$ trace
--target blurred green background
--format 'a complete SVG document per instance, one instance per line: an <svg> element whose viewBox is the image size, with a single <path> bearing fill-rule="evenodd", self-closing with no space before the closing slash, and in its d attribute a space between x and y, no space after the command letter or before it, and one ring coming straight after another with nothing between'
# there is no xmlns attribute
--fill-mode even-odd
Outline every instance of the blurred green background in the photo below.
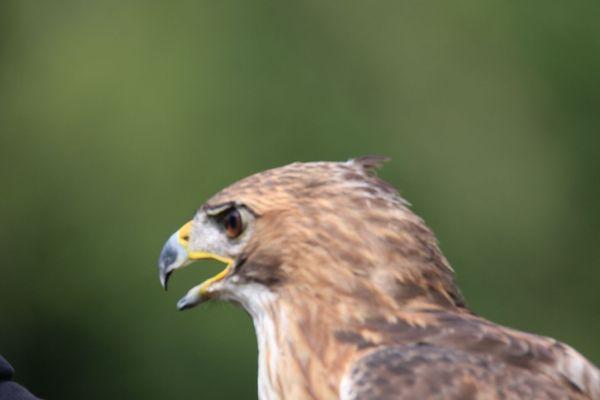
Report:
<svg viewBox="0 0 600 400"><path fill-rule="evenodd" d="M163 243L213 192L251 173L299 160L340 160L367 154L384 154L393 157L380 174L400 189L437 233L471 308L495 321L557 338L573 345L596 363L600 362L600 131L600 3L596 1L456 1L333 1L148 1L2 0L0 6L0 351L17 369L16 379L47 399L166 398L203 397L256 398L256 345L251 321L243 311L227 304L210 304L186 313L176 312L175 303L189 288L217 271L216 263L193 268L175 276L166 295L157 281L156 259Z"/></svg>

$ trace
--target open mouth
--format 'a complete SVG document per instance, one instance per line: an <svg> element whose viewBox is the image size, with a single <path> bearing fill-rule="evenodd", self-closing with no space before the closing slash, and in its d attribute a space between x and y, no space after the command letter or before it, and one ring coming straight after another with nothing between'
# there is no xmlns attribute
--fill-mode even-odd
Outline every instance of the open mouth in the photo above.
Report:
<svg viewBox="0 0 600 400"><path fill-rule="evenodd" d="M174 271L184 267L199 259L214 259L226 264L226 268L217 274L189 290L187 294L177 302L177 306L179 310L191 308L210 298L211 286L216 283L224 279L232 270L233 259L210 253L189 251L189 235L191 227L191 220L172 235L165 244L161 252L158 265L159 271L159 279L164 289L167 290L169 278Z"/></svg>

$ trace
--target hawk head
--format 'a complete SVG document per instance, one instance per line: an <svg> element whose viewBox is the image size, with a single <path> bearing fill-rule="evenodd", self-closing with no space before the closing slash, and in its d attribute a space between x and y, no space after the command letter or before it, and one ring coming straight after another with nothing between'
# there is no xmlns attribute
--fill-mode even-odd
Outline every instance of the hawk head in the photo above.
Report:
<svg viewBox="0 0 600 400"><path fill-rule="evenodd" d="M201 206L193 218L169 238L160 255L159 272L161 282L165 289L172 272L198 259L211 258L227 264L223 271L190 290L178 303L179 310L189 308L211 299L223 299L241 303L250 313L266 298L292 296L296 299L305 299L305 303L318 302L329 304L347 303L355 313L374 313L374 309L429 306L436 307L463 307L462 298L454 283L452 270L441 252L433 235L420 218L411 212L406 203L392 186L375 176L374 171L385 159L381 157L363 157L345 162L295 163L253 175L222 190Z"/></svg>

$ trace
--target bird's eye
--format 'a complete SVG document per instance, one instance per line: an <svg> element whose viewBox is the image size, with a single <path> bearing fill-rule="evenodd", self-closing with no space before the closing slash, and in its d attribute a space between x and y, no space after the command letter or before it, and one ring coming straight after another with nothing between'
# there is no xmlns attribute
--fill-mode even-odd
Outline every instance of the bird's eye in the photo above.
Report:
<svg viewBox="0 0 600 400"><path fill-rule="evenodd" d="M241 233L243 229L243 225L241 215L237 209L232 209L231 211L227 212L223 219L223 225L226 233L229 238L234 238L238 237Z"/></svg>

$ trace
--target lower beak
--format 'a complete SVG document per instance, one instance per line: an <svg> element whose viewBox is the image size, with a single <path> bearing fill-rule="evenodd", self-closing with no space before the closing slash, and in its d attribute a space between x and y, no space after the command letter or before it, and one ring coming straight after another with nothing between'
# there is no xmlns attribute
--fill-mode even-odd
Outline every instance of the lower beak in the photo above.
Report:
<svg viewBox="0 0 600 400"><path fill-rule="evenodd" d="M209 289L210 285L223 279L230 271L233 260L229 258L220 256L212 253L197 251L189 251L188 240L191 228L191 220L172 235L170 237L164 245L159 257L158 266L160 283L166 291L169 279L173 271L188 265L196 260L209 258L218 260L227 264L227 266L223 271L193 288L179 301L177 305L180 310L193 307L209 297Z"/></svg>

